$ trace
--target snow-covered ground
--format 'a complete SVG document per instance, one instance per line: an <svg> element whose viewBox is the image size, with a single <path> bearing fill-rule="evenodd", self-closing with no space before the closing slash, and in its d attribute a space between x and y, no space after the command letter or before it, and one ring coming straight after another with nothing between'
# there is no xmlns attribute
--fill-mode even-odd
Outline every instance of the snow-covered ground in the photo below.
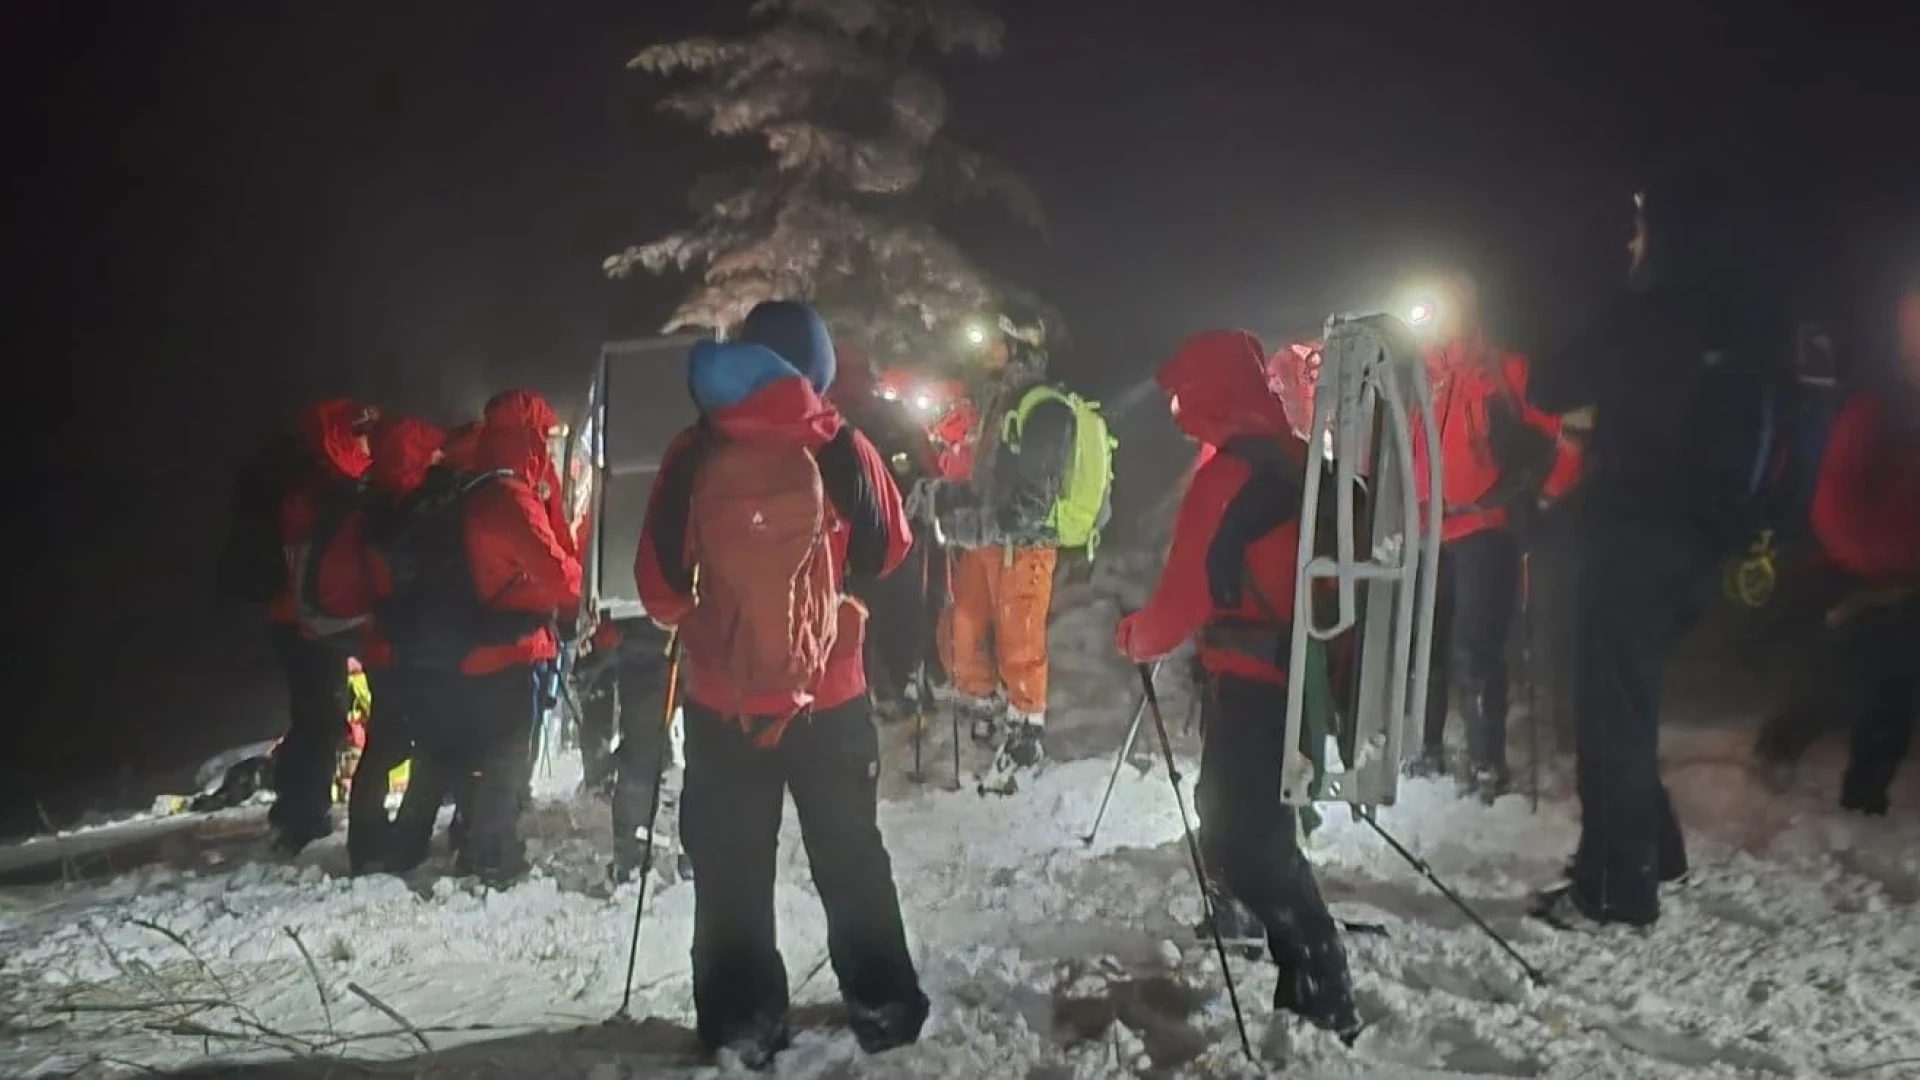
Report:
<svg viewBox="0 0 1920 1080"><path fill-rule="evenodd" d="M1082 847L1112 759L1101 755L1058 764L1005 799L941 790L952 766L944 739L928 744L929 786L905 784L905 732L890 731L884 826L934 1014L919 1045L869 1059L831 1025L802 1032L778 1076L939 1078L1177 1076L1421 1077L1920 1076L1920 822L1861 822L1830 809L1831 760L1816 762L1792 797L1765 792L1740 765L1741 735L1707 729L1676 732L1668 741L1669 775L1694 844L1696 883L1670 894L1664 919L1651 933L1557 934L1522 918L1526 890L1552 879L1574 838L1574 806L1551 796L1535 816L1519 795L1488 809L1421 781L1381 820L1548 974L1540 989L1368 829L1333 811L1312 852L1338 915L1386 924L1390 936L1349 939L1366 1030L1354 1049L1271 1011L1272 967L1236 959L1233 966L1261 1065L1242 1059L1215 958L1188 930L1200 908L1164 766L1125 771L1097 844ZM177 859L97 885L0 891L0 1076L120 1075L251 1055L305 1060L229 1075L694 1077L730 1075L688 1055L691 887L683 883L650 892L635 984L635 1026L599 1027L621 1002L635 890L594 895L608 830L605 806L567 795L578 776L563 765L540 783L547 798L530 822L543 875L504 893L476 892L456 880L346 879L337 840L287 866L249 858ZM1085 753L1112 752L1132 711L1127 675L1100 652L1113 598L1092 596L1057 624L1061 744ZM790 813L779 875L780 933L803 1025L835 997L818 907ZM408 1059L404 1066L342 1066L336 1059ZM1170 691L1168 723L1181 727L1186 703Z"/></svg>

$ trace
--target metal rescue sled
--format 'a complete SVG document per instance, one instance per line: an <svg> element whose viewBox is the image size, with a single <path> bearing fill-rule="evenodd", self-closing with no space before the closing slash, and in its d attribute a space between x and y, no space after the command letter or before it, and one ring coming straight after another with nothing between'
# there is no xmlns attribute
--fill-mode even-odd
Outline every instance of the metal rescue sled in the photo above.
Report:
<svg viewBox="0 0 1920 1080"><path fill-rule="evenodd" d="M1308 443L1328 455L1329 468L1307 470L1304 485L1289 670L1308 673L1310 652L1352 632L1354 650L1346 706L1334 720L1339 753L1309 755L1298 750L1309 727L1307 677L1289 679L1286 745L1293 750L1283 771L1282 798L1291 805L1343 800L1356 808L1390 806L1396 800L1403 742L1424 711L1430 667L1441 525L1439 514L1421 522L1412 416L1419 416L1429 491L1441 491L1441 466L1431 392L1423 355L1408 325L1391 315L1334 316L1327 321ZM1321 622L1315 596L1330 587L1338 604L1330 621ZM1334 533L1330 546L1320 533L1330 520ZM1355 494L1364 494L1357 516Z"/></svg>
<svg viewBox="0 0 1920 1080"><path fill-rule="evenodd" d="M1328 320L1307 445L1324 450L1330 467L1305 471L1291 646L1286 741L1290 756L1282 775L1282 801L1301 807L1317 801L1341 801L1523 969L1537 986L1546 978L1437 875L1428 864L1379 824L1376 809L1396 802L1404 743L1413 725L1423 719L1429 679L1442 521L1439 513L1421 516L1414 437L1421 438L1429 493L1443 493L1441 451L1424 356L1409 324L1391 315L1334 316ZM1310 715L1308 692L1316 670L1325 671L1328 646L1351 632L1354 651L1343 709L1337 695L1322 693L1324 717ZM1332 619L1321 622L1315 593L1332 586ZM1332 544L1321 537L1331 475ZM1329 756L1322 745L1330 733L1339 749ZM1354 497L1365 492L1358 519ZM1313 754L1301 752L1303 733Z"/></svg>
<svg viewBox="0 0 1920 1080"><path fill-rule="evenodd" d="M599 348L583 408L567 428L564 446L557 448L565 509L576 535L581 535L582 609L596 623L643 618L647 613L639 598L633 568L649 495L663 457L675 437L698 418L685 386L685 356L700 335L674 335L607 342ZM580 748L581 695L602 692L612 696L613 728L618 731L618 695L593 672L579 668L580 643L573 642L564 655L559 707L549 712L543 724L537 753L542 767L551 770L555 747ZM677 760L679 725L673 724Z"/></svg>

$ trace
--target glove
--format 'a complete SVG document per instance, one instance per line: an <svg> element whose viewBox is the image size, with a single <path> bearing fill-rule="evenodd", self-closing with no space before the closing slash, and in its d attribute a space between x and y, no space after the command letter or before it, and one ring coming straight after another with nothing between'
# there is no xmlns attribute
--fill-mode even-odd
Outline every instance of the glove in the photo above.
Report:
<svg viewBox="0 0 1920 1080"><path fill-rule="evenodd" d="M1137 631L1137 614L1130 614L1122 618L1116 626L1115 637L1115 645L1118 652L1131 661L1137 663L1144 662L1150 658L1134 654L1133 640Z"/></svg>
<svg viewBox="0 0 1920 1080"><path fill-rule="evenodd" d="M905 501L905 511L910 520L931 522L937 518L936 510L941 497L941 489L946 486L943 481L936 478L922 478L914 482L909 489Z"/></svg>

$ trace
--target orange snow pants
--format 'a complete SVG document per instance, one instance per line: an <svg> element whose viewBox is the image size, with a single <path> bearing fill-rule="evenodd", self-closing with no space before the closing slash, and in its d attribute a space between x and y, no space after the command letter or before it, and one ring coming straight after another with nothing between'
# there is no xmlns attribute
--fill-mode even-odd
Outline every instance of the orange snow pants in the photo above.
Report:
<svg viewBox="0 0 1920 1080"><path fill-rule="evenodd" d="M951 600L942 634L946 662L955 690L972 698L986 698L1003 686L1012 709L1034 716L1045 714L1048 688L1047 625L1057 553L1054 548L999 546L958 550L954 556L951 579Z"/></svg>

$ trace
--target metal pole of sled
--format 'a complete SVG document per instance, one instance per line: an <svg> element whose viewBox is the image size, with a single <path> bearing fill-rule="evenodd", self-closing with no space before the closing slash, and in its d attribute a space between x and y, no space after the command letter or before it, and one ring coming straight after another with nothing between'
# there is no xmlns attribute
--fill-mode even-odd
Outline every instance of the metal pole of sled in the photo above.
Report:
<svg viewBox="0 0 1920 1080"><path fill-rule="evenodd" d="M1377 822L1373 808L1366 808L1357 815L1402 858L1428 881L1457 909L1519 965L1534 985L1543 987L1547 982L1544 974L1532 964L1432 870L1431 866L1406 847Z"/></svg>
<svg viewBox="0 0 1920 1080"><path fill-rule="evenodd" d="M1155 667L1143 664L1137 666L1143 693L1143 704L1151 712L1182 823L1185 840L1202 896L1203 908L1227 991L1242 1049L1249 1062L1257 1062L1250 1040L1225 946L1220 931L1202 855L1180 787L1182 779L1175 761L1170 739L1154 685Z"/></svg>
<svg viewBox="0 0 1920 1080"><path fill-rule="evenodd" d="M631 1019L630 1011L647 890L647 882L651 872L655 847L654 836L660 807L666 760L671 751L671 724L678 704L681 649L680 634L677 627L670 636L667 648L667 680L662 725L653 765L653 785L647 823L647 833L637 880L638 891L630 941L630 950L623 986L623 999L614 1019Z"/></svg>
<svg viewBox="0 0 1920 1080"><path fill-rule="evenodd" d="M1117 754L1095 817L1087 834L1081 837L1082 846L1091 846L1105 817L1120 774L1136 743L1148 706L1148 697L1143 693L1126 736ZM1161 663L1158 659L1149 666L1149 682L1156 675Z"/></svg>

